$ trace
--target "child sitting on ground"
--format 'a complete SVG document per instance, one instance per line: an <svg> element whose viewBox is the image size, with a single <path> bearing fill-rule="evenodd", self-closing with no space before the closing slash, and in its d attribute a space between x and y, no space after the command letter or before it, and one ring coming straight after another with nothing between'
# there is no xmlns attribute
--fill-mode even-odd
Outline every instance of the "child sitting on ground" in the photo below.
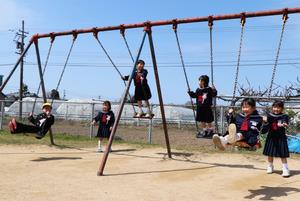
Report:
<svg viewBox="0 0 300 201"><path fill-rule="evenodd" d="M34 117L32 113L31 112L28 118L30 122L35 125L27 125L16 121L14 117L11 121L10 120L8 125L10 129L11 134L25 133L33 136L37 138L37 139L41 139L43 138L54 123L54 117L51 113L52 109L52 107L50 103L44 103L42 107L43 112Z"/></svg>
<svg viewBox="0 0 300 201"><path fill-rule="evenodd" d="M242 113L235 115L234 116L233 109L230 109L227 117L228 125L229 123L228 130L228 135L222 136L215 134L213 137L213 143L221 150L225 150L227 143L235 145L244 144L244 143L250 147L254 147L259 146L259 135L262 125L262 117L258 113L256 109L256 103L254 99L250 98L245 98L241 104Z"/></svg>

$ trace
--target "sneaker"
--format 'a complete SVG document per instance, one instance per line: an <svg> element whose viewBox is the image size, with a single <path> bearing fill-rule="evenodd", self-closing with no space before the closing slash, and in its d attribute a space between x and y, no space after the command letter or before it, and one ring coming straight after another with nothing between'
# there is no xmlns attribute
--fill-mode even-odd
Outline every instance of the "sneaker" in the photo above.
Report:
<svg viewBox="0 0 300 201"><path fill-rule="evenodd" d="M205 137L208 138L212 138L213 134L214 134L212 129L210 129L206 131Z"/></svg>
<svg viewBox="0 0 300 201"><path fill-rule="evenodd" d="M216 134L214 134L212 140L213 138L213 142L217 148L221 150L225 150L225 148L222 143L220 137Z"/></svg>
<svg viewBox="0 0 300 201"><path fill-rule="evenodd" d="M237 141L236 136L236 125L234 124L229 124L228 129L228 134L229 132L228 136L227 140L228 138L228 143L232 144L236 142Z"/></svg>
<svg viewBox="0 0 300 201"><path fill-rule="evenodd" d="M138 118L142 116L142 113L138 113L134 116Z"/></svg>
<svg viewBox="0 0 300 201"><path fill-rule="evenodd" d="M100 147L97 148L96 152L100 153L103 152L102 149L101 145Z"/></svg>
<svg viewBox="0 0 300 201"><path fill-rule="evenodd" d="M8 125L8 126L10 130L10 131L12 135L15 131L12 121L10 121Z"/></svg>
<svg viewBox="0 0 300 201"><path fill-rule="evenodd" d="M290 176L290 172L287 168L283 168L282 171L282 176L285 177L289 177Z"/></svg>
<svg viewBox="0 0 300 201"><path fill-rule="evenodd" d="M205 132L204 131L200 131L196 134L196 138L203 138L205 136Z"/></svg>
<svg viewBox="0 0 300 201"><path fill-rule="evenodd" d="M267 170L267 174L272 174L274 169L274 166L272 165L268 165Z"/></svg>

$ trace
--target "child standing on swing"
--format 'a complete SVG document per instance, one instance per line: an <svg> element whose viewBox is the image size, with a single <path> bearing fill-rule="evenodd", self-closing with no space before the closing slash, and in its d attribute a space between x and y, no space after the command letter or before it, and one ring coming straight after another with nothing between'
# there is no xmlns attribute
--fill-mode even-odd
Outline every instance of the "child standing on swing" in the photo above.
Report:
<svg viewBox="0 0 300 201"><path fill-rule="evenodd" d="M138 109L139 107L138 114L137 112L136 117L140 117L144 115L142 108L142 101L144 100L145 103L147 108L147 112L145 116L146 117L148 118L152 116L151 115L149 99L152 97L150 88L147 81L147 76L148 72L145 68L144 70L145 63L143 60L139 60L137 63L136 70L134 73L133 77L134 81L135 89L134 97L138 104Z"/></svg>
<svg viewBox="0 0 300 201"><path fill-rule="evenodd" d="M111 103L108 101L104 101L102 107L102 112L101 110L93 120L91 124L95 125L98 121L99 122L99 126L98 131L96 137L98 137L99 138L97 152L102 152L102 144L103 138L105 138L109 139L115 119L114 114L111 110Z"/></svg>
<svg viewBox="0 0 300 201"><path fill-rule="evenodd" d="M213 112L211 106L212 108L212 104L213 96L214 98L217 94L217 90L214 86L210 87L209 86L209 78L207 75L203 75L199 77L199 88L197 88L195 92L191 91L187 91L191 98L196 98L197 109L196 118L196 122L200 122L200 126L202 130L202 131L197 134L197 138L204 137L212 137L213 133L212 123L214 120Z"/></svg>
<svg viewBox="0 0 300 201"><path fill-rule="evenodd" d="M273 163L274 157L280 157L282 162L282 177L290 177L290 172L288 168L287 159L289 156L288 143L287 145L286 127L288 126L289 120L288 115L283 113L284 107L284 103L281 101L275 101L272 105L272 112L268 114L264 119L264 123L268 131L268 133L263 152L263 154L267 156L268 163L267 172L269 174L273 173L274 168Z"/></svg>

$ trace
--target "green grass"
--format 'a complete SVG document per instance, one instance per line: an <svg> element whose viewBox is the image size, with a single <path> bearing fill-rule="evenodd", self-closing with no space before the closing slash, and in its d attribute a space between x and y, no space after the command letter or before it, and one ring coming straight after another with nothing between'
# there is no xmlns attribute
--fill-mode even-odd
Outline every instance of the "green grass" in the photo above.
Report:
<svg viewBox="0 0 300 201"><path fill-rule="evenodd" d="M70 135L58 133L54 133L54 141L56 146L60 148L82 148L95 147L97 144L98 139L93 137L93 138L88 137L90 136ZM26 136L22 134L15 134L13 135L8 132L4 131L0 131L0 145L51 145L49 135L47 134L44 138L39 140L35 138L30 136ZM117 139L114 140L113 144L129 144L137 148L143 148L160 147L159 145L153 144L149 144L141 142L135 141L126 141L126 142L117 138ZM107 140L104 140L104 143L107 143Z"/></svg>

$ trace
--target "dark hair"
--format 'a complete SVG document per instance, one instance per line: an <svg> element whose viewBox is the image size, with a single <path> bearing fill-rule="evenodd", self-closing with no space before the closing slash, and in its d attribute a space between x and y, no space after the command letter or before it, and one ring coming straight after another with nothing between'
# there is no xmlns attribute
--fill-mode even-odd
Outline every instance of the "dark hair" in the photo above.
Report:
<svg viewBox="0 0 300 201"><path fill-rule="evenodd" d="M284 108L284 102L282 101L277 100L273 102L272 107L275 107Z"/></svg>
<svg viewBox="0 0 300 201"><path fill-rule="evenodd" d="M145 62L142 60L138 60L137 64L141 64L145 65Z"/></svg>
<svg viewBox="0 0 300 201"><path fill-rule="evenodd" d="M199 81L202 81L203 79L205 87L207 87L209 83L209 77L206 75L202 75L199 77Z"/></svg>
<svg viewBox="0 0 300 201"><path fill-rule="evenodd" d="M255 107L256 105L256 103L254 99L252 98L244 98L241 103L241 107L242 106L245 104L250 105L248 106Z"/></svg>
<svg viewBox="0 0 300 201"><path fill-rule="evenodd" d="M111 105L110 101L107 100L103 102L103 106L104 105L108 106L108 111L112 110L111 109Z"/></svg>

